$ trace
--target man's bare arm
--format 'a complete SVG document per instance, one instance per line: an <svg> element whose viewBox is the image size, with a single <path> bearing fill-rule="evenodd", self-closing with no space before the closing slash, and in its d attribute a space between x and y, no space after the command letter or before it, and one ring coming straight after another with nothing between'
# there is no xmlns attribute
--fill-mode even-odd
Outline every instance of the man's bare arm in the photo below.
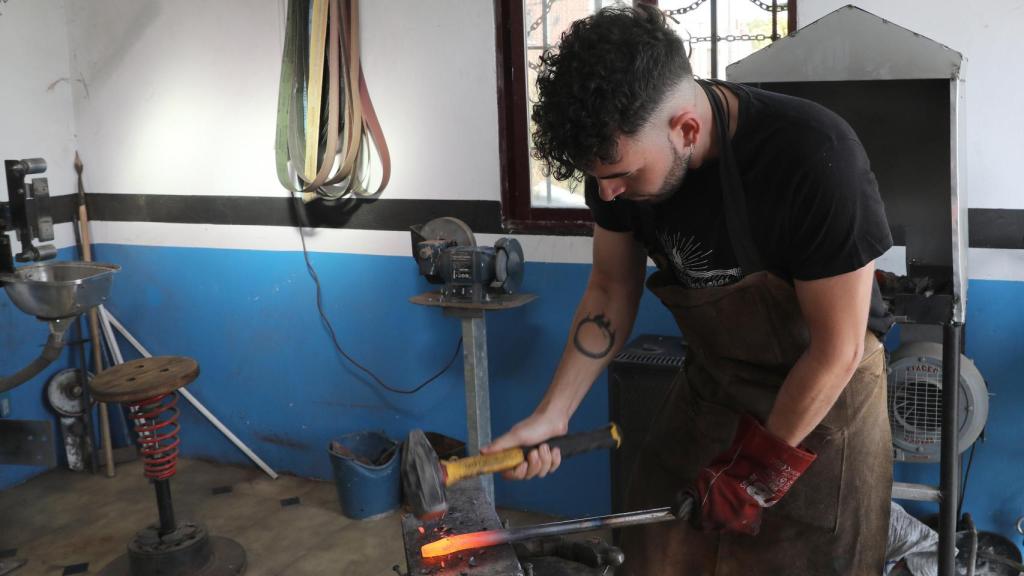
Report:
<svg viewBox="0 0 1024 576"><path fill-rule="evenodd" d="M768 430L791 445L796 446L823 420L858 367L862 356L874 274L874 262L858 270L838 276L816 280L794 282L799 304L810 333L810 345L791 370L780 390L766 426Z"/></svg>
<svg viewBox="0 0 1024 576"><path fill-rule="evenodd" d="M645 253L630 233L613 232L595 225L593 245L593 266L588 284L574 316L560 361L548 390L532 415L520 422L507 433L494 441L485 451L494 451L516 446L536 444L567 431L569 420L596 379L623 345L631 332L642 291L646 260ZM505 476L520 479L546 475L558 467L561 456L551 453L544 444L540 450L531 451L527 462Z"/></svg>

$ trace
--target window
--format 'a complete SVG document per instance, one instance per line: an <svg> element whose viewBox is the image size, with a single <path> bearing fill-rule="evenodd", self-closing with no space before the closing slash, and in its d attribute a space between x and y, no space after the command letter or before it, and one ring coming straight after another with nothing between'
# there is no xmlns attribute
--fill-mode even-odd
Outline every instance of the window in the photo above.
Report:
<svg viewBox="0 0 1024 576"><path fill-rule="evenodd" d="M535 97L536 67L540 53L556 45L561 34L575 20L589 15L606 6L627 4L622 0L495 0L498 70L499 124L502 173L502 215L509 231L545 231L551 233L578 233L589 229L590 215L584 204L582 184L576 187L544 177L540 167L530 156L530 103ZM695 76L715 79L724 75L724 66L746 56L788 33L795 24L795 0L636 0L640 2L658 5L670 19L670 24L687 42Z"/></svg>

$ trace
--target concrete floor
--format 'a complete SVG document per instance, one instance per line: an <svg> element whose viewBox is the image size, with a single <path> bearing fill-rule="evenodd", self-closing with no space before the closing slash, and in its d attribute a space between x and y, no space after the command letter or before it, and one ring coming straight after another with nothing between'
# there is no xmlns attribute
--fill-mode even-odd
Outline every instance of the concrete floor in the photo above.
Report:
<svg viewBox="0 0 1024 576"><path fill-rule="evenodd" d="M246 548L248 563L247 575L301 575L395 576L391 566L405 567L399 513L372 520L353 521L341 515L334 484L283 475L274 481L258 470L182 459L171 483L177 519L203 522L211 534L233 538ZM0 560L16 557L29 561L14 576L97 573L109 562L125 552L125 547L137 530L158 520L153 487L143 478L141 461L118 466L116 478L54 470L0 493ZM517 525L550 520L541 515L501 510L500 515ZM281 501L298 498L299 504L285 505ZM87 562L88 572L80 570Z"/></svg>

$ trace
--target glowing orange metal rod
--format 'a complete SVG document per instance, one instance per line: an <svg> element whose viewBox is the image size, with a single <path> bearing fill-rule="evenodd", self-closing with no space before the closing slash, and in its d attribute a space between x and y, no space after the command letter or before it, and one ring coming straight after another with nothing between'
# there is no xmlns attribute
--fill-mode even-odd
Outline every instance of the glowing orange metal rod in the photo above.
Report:
<svg viewBox="0 0 1024 576"><path fill-rule="evenodd" d="M428 558L449 555L460 551L487 547L510 542L508 530L492 530L445 537L422 546L421 553L424 558Z"/></svg>
<svg viewBox="0 0 1024 576"><path fill-rule="evenodd" d="M646 524L673 520L688 517L694 503L688 495L680 504L674 507L669 507L557 522L519 528L492 530L449 536L427 544L421 547L421 555L425 558L429 558L449 555L457 552L544 537L590 531L607 527L620 527L639 524Z"/></svg>

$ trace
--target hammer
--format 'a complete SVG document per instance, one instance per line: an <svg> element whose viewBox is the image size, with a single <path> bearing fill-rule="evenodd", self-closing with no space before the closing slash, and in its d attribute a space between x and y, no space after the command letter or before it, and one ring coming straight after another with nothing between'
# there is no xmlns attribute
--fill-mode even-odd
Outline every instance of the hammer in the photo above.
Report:
<svg viewBox="0 0 1024 576"><path fill-rule="evenodd" d="M526 459L527 454L537 446L512 448L491 454L477 455L450 461L441 461L421 429L413 429L403 447L402 458L402 481L407 503L416 517L422 520L432 520L442 517L447 510L446 488L464 479L513 469ZM556 437L545 441L551 449L559 448L563 458L598 449L620 447L621 437L618 426L611 423L599 429Z"/></svg>

